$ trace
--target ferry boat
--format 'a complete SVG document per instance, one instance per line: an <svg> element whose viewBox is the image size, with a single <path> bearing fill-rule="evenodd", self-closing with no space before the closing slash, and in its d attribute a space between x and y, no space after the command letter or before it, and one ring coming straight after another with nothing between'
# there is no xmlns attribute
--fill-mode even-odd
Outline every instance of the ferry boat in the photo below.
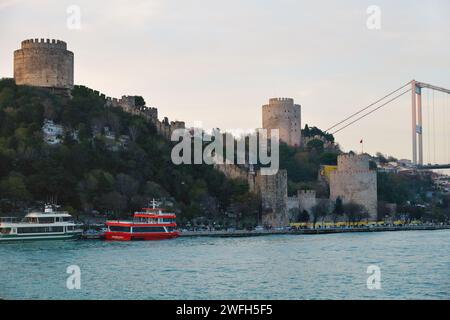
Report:
<svg viewBox="0 0 450 320"><path fill-rule="evenodd" d="M72 216L68 213L64 211L55 211L56 206L47 204L43 212L34 211L29 213L21 220L17 218L0 218L0 241L21 240L39 240L70 239L78 238L82 232L75 223Z"/></svg>
<svg viewBox="0 0 450 320"><path fill-rule="evenodd" d="M157 208L157 203L154 199L152 202L152 208L143 208L142 211L135 212L132 221L107 221L106 224L107 229L105 233L105 239L108 240L124 241L143 240L159 240L175 238L179 236L179 232L176 228L176 215L173 213L165 213L163 208Z"/></svg>

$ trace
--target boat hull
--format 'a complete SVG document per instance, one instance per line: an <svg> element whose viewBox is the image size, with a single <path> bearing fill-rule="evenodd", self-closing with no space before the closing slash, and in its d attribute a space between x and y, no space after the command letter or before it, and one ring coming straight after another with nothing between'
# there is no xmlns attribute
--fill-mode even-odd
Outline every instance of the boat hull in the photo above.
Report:
<svg viewBox="0 0 450 320"><path fill-rule="evenodd" d="M175 232L147 233L138 233L116 232L105 232L105 240L112 241L148 241L163 240L176 238L179 236L179 232Z"/></svg>
<svg viewBox="0 0 450 320"><path fill-rule="evenodd" d="M18 234L10 235L0 235L0 242L13 241L27 241L48 240L65 240L76 239L80 238L81 234L81 232L80 233L76 233L54 234L46 234L17 235Z"/></svg>

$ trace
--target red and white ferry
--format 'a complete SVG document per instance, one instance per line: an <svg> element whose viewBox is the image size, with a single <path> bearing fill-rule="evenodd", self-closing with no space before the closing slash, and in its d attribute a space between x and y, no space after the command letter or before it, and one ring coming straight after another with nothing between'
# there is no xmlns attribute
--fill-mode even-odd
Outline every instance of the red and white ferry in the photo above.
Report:
<svg viewBox="0 0 450 320"><path fill-rule="evenodd" d="M141 240L159 240L175 238L179 236L179 232L176 228L176 215L172 213L164 213L162 208L157 208L157 203L154 199L152 202L152 208L142 208L143 211L135 212L134 215L133 221L107 221L106 224L107 230L105 233L105 239L108 240L124 241Z"/></svg>

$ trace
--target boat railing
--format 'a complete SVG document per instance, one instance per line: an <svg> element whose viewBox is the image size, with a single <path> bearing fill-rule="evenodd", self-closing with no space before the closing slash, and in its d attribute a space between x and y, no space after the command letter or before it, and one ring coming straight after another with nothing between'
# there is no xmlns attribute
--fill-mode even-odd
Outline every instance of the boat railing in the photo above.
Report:
<svg viewBox="0 0 450 320"><path fill-rule="evenodd" d="M16 217L0 217L0 223L16 223L21 221L21 219Z"/></svg>

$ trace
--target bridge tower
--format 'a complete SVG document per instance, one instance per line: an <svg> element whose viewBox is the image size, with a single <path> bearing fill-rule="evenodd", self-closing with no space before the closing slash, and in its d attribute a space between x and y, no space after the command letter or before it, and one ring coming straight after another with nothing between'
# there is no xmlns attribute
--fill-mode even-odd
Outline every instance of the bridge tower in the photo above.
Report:
<svg viewBox="0 0 450 320"><path fill-rule="evenodd" d="M412 102L411 106L412 110L412 148L413 162L415 165L422 166L424 165L423 158L423 132L422 93L422 89L424 88L442 92L445 93L450 94L450 90L432 85L426 83L420 82L413 80L411 83L411 94Z"/></svg>

